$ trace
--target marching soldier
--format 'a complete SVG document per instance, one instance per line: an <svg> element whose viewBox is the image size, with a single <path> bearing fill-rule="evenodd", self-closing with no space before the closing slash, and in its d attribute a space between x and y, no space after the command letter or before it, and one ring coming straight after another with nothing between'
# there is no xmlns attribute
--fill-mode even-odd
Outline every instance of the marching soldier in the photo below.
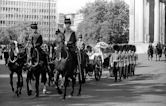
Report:
<svg viewBox="0 0 166 106"><path fill-rule="evenodd" d="M134 71L135 72L136 63L137 65L138 55L136 53L136 48L137 47L133 46L134 58L134 68L133 75L135 75Z"/></svg>
<svg viewBox="0 0 166 106"><path fill-rule="evenodd" d="M119 51L119 58L118 56L119 64L119 76L121 82L121 78L123 73L123 59L124 57L122 52L123 50L123 46L120 46Z"/></svg>
<svg viewBox="0 0 166 106"><path fill-rule="evenodd" d="M130 46L129 45L125 45L127 46L126 53L126 66L127 64L126 68L127 66L126 75L127 79L129 75L130 65L129 67L130 61L130 53L129 55Z"/></svg>
<svg viewBox="0 0 166 106"><path fill-rule="evenodd" d="M113 72L115 79L114 81L117 82L117 75L119 64L119 59L118 61L119 56L118 52L119 46L118 45L114 45L113 48L115 52L111 55L110 59L110 63L109 61L111 67L113 67Z"/></svg>
<svg viewBox="0 0 166 106"><path fill-rule="evenodd" d="M134 46L132 44L131 55L131 74L134 75Z"/></svg>
<svg viewBox="0 0 166 106"><path fill-rule="evenodd" d="M128 67L128 75L131 75L132 65L132 61L131 63L132 59L132 55L131 52L132 46L130 45L128 45L129 49L128 50L128 64L129 62Z"/></svg>
<svg viewBox="0 0 166 106"><path fill-rule="evenodd" d="M124 45L123 49L124 47L123 51L124 59L123 57L124 65L124 78L127 78L128 68L128 60L127 49L127 45Z"/></svg>

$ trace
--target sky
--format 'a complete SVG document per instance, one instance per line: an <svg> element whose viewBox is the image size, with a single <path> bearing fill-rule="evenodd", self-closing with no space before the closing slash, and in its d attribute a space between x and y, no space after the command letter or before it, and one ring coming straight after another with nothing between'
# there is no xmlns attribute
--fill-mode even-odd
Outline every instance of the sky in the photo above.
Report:
<svg viewBox="0 0 166 106"><path fill-rule="evenodd" d="M80 9L85 6L85 4L90 2L94 2L96 0L57 0L58 4L57 7L58 9L58 13L62 13L66 14L71 13L75 13ZM125 3L128 3L128 5L130 0L123 0L127 2ZM109 1L111 0L107 0Z"/></svg>

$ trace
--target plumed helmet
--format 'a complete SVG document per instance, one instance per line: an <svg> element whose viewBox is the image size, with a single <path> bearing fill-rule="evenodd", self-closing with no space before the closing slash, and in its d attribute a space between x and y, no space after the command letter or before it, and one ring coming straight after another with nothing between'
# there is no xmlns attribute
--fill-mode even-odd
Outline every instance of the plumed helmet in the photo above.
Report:
<svg viewBox="0 0 166 106"><path fill-rule="evenodd" d="M35 24L31 24L31 28L34 29L38 29L37 24L38 23L33 23Z"/></svg>
<svg viewBox="0 0 166 106"><path fill-rule="evenodd" d="M119 46L118 45L114 45L113 48L115 51L119 51Z"/></svg>
<svg viewBox="0 0 166 106"><path fill-rule="evenodd" d="M78 35L78 38L82 38L82 34L80 32Z"/></svg>
<svg viewBox="0 0 166 106"><path fill-rule="evenodd" d="M137 46L133 45L133 51L136 52L136 47Z"/></svg>
<svg viewBox="0 0 166 106"><path fill-rule="evenodd" d="M126 45L123 45L123 51L126 51Z"/></svg>
<svg viewBox="0 0 166 106"><path fill-rule="evenodd" d="M119 51L123 51L123 45L119 45Z"/></svg>
<svg viewBox="0 0 166 106"><path fill-rule="evenodd" d="M56 32L56 34L58 34L62 32L58 29Z"/></svg>
<svg viewBox="0 0 166 106"><path fill-rule="evenodd" d="M71 24L71 22L70 18L65 18L64 23L67 24Z"/></svg>

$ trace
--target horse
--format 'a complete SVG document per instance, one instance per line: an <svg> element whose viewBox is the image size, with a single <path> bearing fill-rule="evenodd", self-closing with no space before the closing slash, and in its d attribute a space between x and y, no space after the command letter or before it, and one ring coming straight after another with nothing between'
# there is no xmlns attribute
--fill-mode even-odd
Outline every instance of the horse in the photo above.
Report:
<svg viewBox="0 0 166 106"><path fill-rule="evenodd" d="M69 79L73 80L72 81L72 90L70 94L72 97L74 93L74 89L76 82L76 77L78 73L79 87L78 96L81 95L82 80L81 75L81 69L79 64L77 63L82 62L79 60L79 56L80 56L77 49L74 45L69 43L66 46L64 43L64 33L59 32L57 35L57 41L55 53L56 56L52 56L55 57L56 57L54 61L53 62L55 66L56 78L56 83L57 89L59 94L62 94L62 90L60 88L58 83L59 77L59 75L62 75L62 84L60 84L64 86L63 97L63 99L66 99L66 91L69 83ZM77 71L78 70L80 71Z"/></svg>
<svg viewBox="0 0 166 106"><path fill-rule="evenodd" d="M153 57L153 50L154 52L152 45L148 47L148 53L147 51L148 57L148 61L149 59L149 57L151 61Z"/></svg>
<svg viewBox="0 0 166 106"><path fill-rule="evenodd" d="M15 45L11 45L11 49L9 53L9 60L8 67L10 71L10 84L12 88L13 93L14 92L13 81L13 74L16 73L17 75L18 80L17 85L17 89L15 93L17 94L17 96L21 95L21 91L23 86L23 79L22 72L24 65L26 62L27 57L26 53L26 49L19 46L19 54L18 52L17 57L14 51L14 47L13 46Z"/></svg>
<svg viewBox="0 0 166 106"><path fill-rule="evenodd" d="M26 69L28 70L27 75L26 84L27 82L27 90L28 96L32 95L31 81L34 80L35 80L35 83L36 95L34 96L39 97L39 84L40 74L42 75L41 80L42 83L44 83L43 93L47 92L46 91L46 80L47 82L46 73L49 69L50 70L48 66L48 61L46 57L47 57L45 52L39 47L31 47L30 51L31 53L31 57L30 61L27 65L28 68Z"/></svg>

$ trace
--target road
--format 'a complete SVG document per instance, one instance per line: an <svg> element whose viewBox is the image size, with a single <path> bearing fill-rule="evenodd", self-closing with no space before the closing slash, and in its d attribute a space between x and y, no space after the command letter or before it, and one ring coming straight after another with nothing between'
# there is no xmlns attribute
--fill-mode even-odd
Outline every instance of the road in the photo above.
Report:
<svg viewBox="0 0 166 106"><path fill-rule="evenodd" d="M86 84L83 85L82 91L82 95L80 96L76 96L77 90L78 87L76 85L76 91L73 97L69 97L64 101L62 100L62 96L57 94L57 90L53 87L48 87L48 94L42 94L42 85L39 86L41 86L40 91L41 92L40 97L37 98L33 96L27 96L26 91L26 86L24 83L22 94L19 98L12 92L10 87L9 84L9 79L8 75L9 71L5 66L1 64L0 67L0 106L166 106L166 60L165 62L163 57L161 61L148 61L146 56L144 55L139 55L139 59L138 64L136 68L136 76L130 78L121 82L114 82L113 78L108 78L108 71L105 71L101 81L97 81L97 82L93 79L89 80ZM68 95L70 94L69 93L71 89L68 89ZM25 79L24 77L24 81L25 83Z"/></svg>

